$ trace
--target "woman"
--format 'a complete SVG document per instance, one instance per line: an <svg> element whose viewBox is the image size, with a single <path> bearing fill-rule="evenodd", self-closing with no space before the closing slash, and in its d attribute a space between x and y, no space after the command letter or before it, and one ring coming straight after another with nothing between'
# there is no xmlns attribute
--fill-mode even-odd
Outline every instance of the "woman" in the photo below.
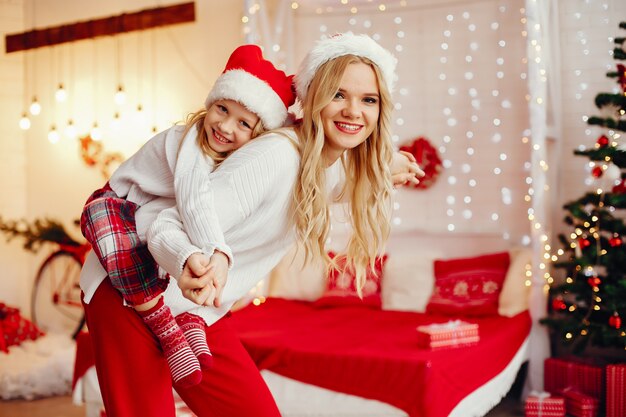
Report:
<svg viewBox="0 0 626 417"><path fill-rule="evenodd" d="M178 285L170 283L164 298L174 314L188 312L202 316L208 325L205 330L214 358L213 369L204 372L201 384L177 391L197 416L280 416L276 406L256 367L228 323L227 312L235 301L243 296L278 263L296 237L304 243L308 255L326 257L323 245L329 232L329 202L340 197L350 199L354 234L348 246L348 260L361 281L367 264L383 246L389 230L388 198L391 191L390 165L392 153L388 128L391 105L389 96L396 60L369 37L346 34L322 41L307 55L297 76L297 90L303 105L304 119L298 127L259 137L231 155L208 179L209 190L202 205L216 215L233 255L233 264L227 285L222 281L215 287L205 286L214 270L196 279L203 271L197 270L207 256L188 240L176 208L163 211L151 227L148 236L150 250L160 266L178 279ZM105 280L86 309L95 349L106 350L106 368L99 376L108 415L117 416L145 415L173 416L171 385L166 364L156 342L136 318L111 301L116 295ZM124 350L112 335L121 328L132 341L133 351ZM218 308L198 306L210 304L218 298ZM197 289L205 287L199 300ZM345 164L346 180L341 179ZM141 380L141 390L135 390Z"/></svg>

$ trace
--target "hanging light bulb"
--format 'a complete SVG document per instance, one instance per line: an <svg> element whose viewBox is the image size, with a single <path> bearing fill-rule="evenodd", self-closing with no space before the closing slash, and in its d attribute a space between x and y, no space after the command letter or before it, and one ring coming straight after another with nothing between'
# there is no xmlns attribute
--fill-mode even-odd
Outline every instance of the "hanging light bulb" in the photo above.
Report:
<svg viewBox="0 0 626 417"><path fill-rule="evenodd" d="M93 126L90 132L90 134L91 138L95 141L100 141L102 138L102 132L100 128L99 127L97 122L94 122Z"/></svg>
<svg viewBox="0 0 626 417"><path fill-rule="evenodd" d="M48 134L48 140L53 144L55 144L59 142L60 136L57 130L55 125L52 125L50 130Z"/></svg>
<svg viewBox="0 0 626 417"><path fill-rule="evenodd" d="M26 112L24 112L19 122L19 125L22 130L27 130L31 127L31 123L28 117Z"/></svg>
<svg viewBox="0 0 626 417"><path fill-rule="evenodd" d="M72 119L68 119L68 125L66 126L65 133L66 137L67 137L71 139L75 139L77 136L77 131Z"/></svg>
<svg viewBox="0 0 626 417"><path fill-rule="evenodd" d="M122 85L118 85L118 88L114 98L116 104L120 105L124 104L126 97L126 95Z"/></svg>
<svg viewBox="0 0 626 417"><path fill-rule="evenodd" d="M58 102L62 102L66 101L67 97L67 92L64 88L63 84L61 83L60 82L57 90L55 93L55 98L57 101Z"/></svg>
<svg viewBox="0 0 626 417"><path fill-rule="evenodd" d="M36 96L34 96L31 104L29 108L30 113L35 116L40 114L41 110L41 106L39 102L38 101Z"/></svg>
<svg viewBox="0 0 626 417"><path fill-rule="evenodd" d="M111 128L114 130L119 130L120 128L120 116L118 112L117 111L114 115L113 119L111 122Z"/></svg>

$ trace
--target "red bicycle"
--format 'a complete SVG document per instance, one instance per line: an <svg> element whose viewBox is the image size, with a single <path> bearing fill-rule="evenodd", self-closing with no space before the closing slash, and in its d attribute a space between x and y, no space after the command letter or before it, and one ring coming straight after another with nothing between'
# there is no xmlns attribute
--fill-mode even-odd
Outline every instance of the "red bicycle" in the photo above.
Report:
<svg viewBox="0 0 626 417"><path fill-rule="evenodd" d="M82 330L85 324L84 312L81 302L81 290L79 284L80 273L87 253L92 247L88 244L62 244L44 260L36 276L31 297L31 312L34 323L44 332L50 332L71 334L73 338Z"/></svg>
<svg viewBox="0 0 626 417"><path fill-rule="evenodd" d="M0 215L0 231L6 234L9 240L16 238L24 239L24 249L31 252L36 253L43 246L54 245L55 249L44 260L36 275L31 296L31 319L43 332L64 333L70 335L75 338L85 324L84 312L81 301L81 292L79 284L80 274L85 257L91 246L87 243L82 243L76 240L69 235L61 222L49 218L39 219L29 222L23 219L4 221Z"/></svg>

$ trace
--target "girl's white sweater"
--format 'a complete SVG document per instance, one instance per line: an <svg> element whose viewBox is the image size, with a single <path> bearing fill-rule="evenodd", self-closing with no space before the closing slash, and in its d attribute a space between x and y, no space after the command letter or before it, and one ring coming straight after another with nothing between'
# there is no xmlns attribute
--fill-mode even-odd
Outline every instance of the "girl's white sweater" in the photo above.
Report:
<svg viewBox="0 0 626 417"><path fill-rule="evenodd" d="M179 198L179 204L195 201L196 209L188 209L190 213L197 212L197 224L202 224L200 212L216 220L220 230L216 232L212 229L194 230L197 236L207 235L211 240L214 232L227 243L234 259L222 297L222 304L220 308L198 306L183 297L176 282L172 280L165 294L165 301L176 315L186 311L199 315L210 325L225 314L237 300L244 296L263 279L285 254L294 241L293 226L289 211L293 188L298 174L300 157L292 141L296 137L292 129L285 129L287 136L274 133L255 139L228 157L215 172L208 160L203 164L197 157L199 150L187 146L187 140L176 158L181 132L174 144L160 143L158 136L154 138L163 150L152 162L161 166L165 172L158 180L164 182L160 189L155 182L148 178L150 194L163 196L145 203L136 213L138 232L145 231L148 226L147 239L151 252L161 267L177 279L180 275L184 261L193 253L203 251L202 245L193 245L185 229L194 227L194 223L183 222L172 198L174 175L179 169L198 178L186 182L197 186L186 190L187 195ZM95 256L89 255L81 276L81 285L87 302L106 276ZM337 190L341 181L342 166L340 160L327 169L327 185L329 190ZM154 221L154 213L161 212ZM138 193L138 202L143 201Z"/></svg>

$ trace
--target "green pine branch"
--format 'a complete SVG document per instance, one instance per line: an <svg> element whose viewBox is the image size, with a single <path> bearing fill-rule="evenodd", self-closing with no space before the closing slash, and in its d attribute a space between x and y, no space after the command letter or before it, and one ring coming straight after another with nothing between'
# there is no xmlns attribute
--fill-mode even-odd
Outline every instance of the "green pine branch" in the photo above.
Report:
<svg viewBox="0 0 626 417"><path fill-rule="evenodd" d="M618 130L623 132L626 131L626 121L622 120L616 120L612 118L602 118L593 116L588 119L587 123L590 125L597 125L605 127L611 129Z"/></svg>
<svg viewBox="0 0 626 417"><path fill-rule="evenodd" d="M607 147L594 148L582 150L575 150L574 153L576 155L589 157L588 158L593 161L606 161L606 157L610 158L612 163L616 165L620 168L626 168L626 151L625 151L613 146L605 146Z"/></svg>
<svg viewBox="0 0 626 417"><path fill-rule="evenodd" d="M46 243L53 243L71 246L80 246L81 244L70 236L62 224L58 221L50 218L36 219L31 223L24 219L4 221L0 215L0 232L7 234L7 242L15 238L20 238L24 240L23 246L25 250L35 253Z"/></svg>
<svg viewBox="0 0 626 417"><path fill-rule="evenodd" d="M602 93L598 93L595 98L595 103L596 107L600 109L608 105L612 105L621 109L626 109L626 96L622 94ZM615 76L618 76L618 72L614 72ZM606 74L609 75L610 73Z"/></svg>
<svg viewBox="0 0 626 417"><path fill-rule="evenodd" d="M617 60L626 60L626 52L622 51L624 50L620 48L614 48L613 51L613 58Z"/></svg>

